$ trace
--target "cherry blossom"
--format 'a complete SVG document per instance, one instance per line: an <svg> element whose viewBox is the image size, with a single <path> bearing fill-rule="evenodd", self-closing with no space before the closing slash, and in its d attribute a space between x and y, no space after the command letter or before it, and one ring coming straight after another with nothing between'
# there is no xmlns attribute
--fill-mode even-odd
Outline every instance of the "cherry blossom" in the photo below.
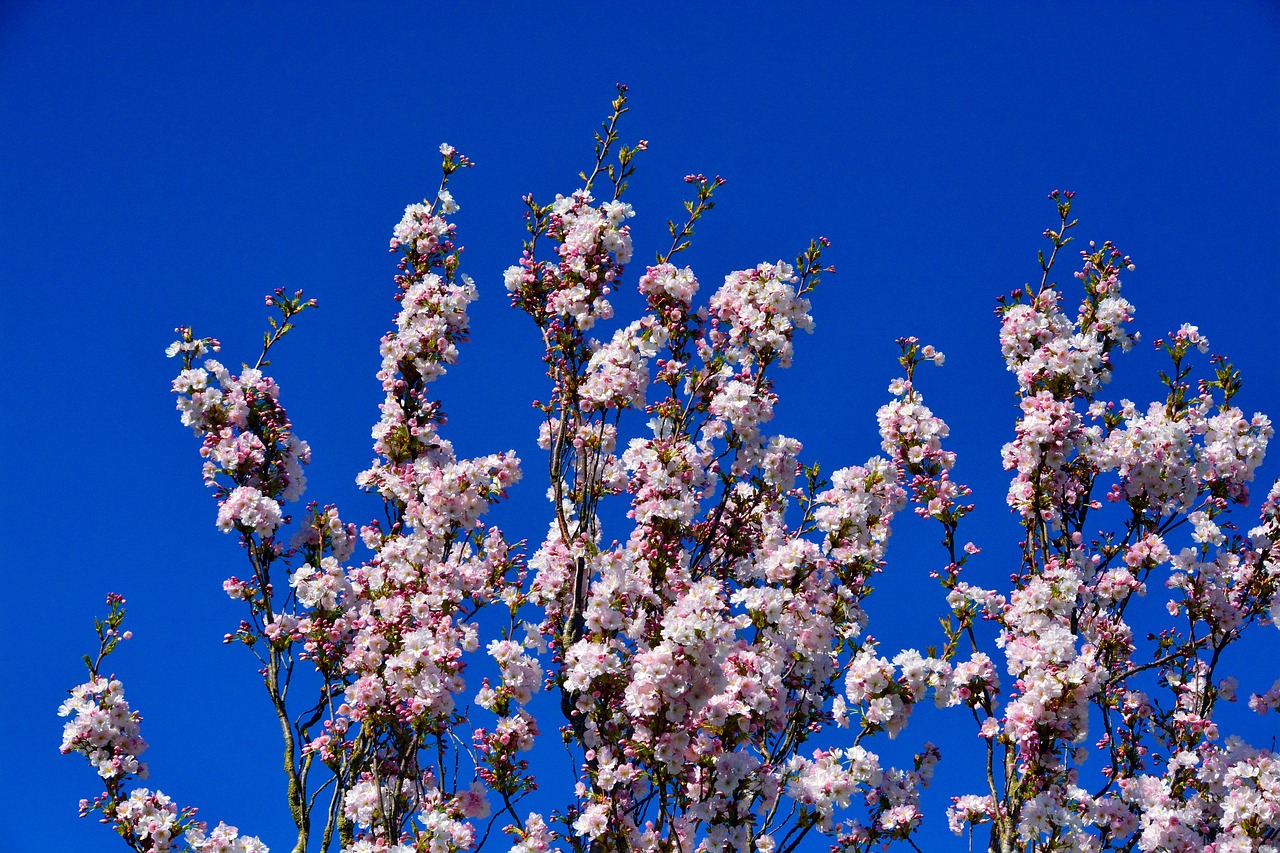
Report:
<svg viewBox="0 0 1280 853"><path fill-rule="evenodd" d="M947 356L912 336L897 340L901 370L875 415L882 455L827 470L807 460L801 440L769 431L780 408L777 373L802 360L795 332L810 331L828 241L818 237L791 262L748 260L701 303L694 270L675 264L724 179L689 175L688 221L667 223L672 245L638 275L626 269L637 249L623 192L647 143L621 144L622 86L579 186L543 205L526 196L528 240L502 279L512 306L530 318L548 378L536 401L549 507L545 537L524 549L488 517L525 475L514 450L461 459L445 433L444 403L428 389L461 358L480 285L464 273L451 177L472 163L451 145L440 145L443 178L434 195L406 207L388 243L396 258L394 326L381 338L373 461L355 481L382 502L382 518L357 527L328 504L299 507L312 450L295 432L266 358L314 300L276 290L260 357L235 374L211 356L220 345L183 327L167 352L182 363L173 385L180 421L200 439L201 474L217 505L215 527L239 540L249 567L222 582L243 617L226 639L252 653L283 735L285 783L299 851L336 848L346 853L442 853L505 845L510 851L866 851L914 841L929 820L962 834L981 828L993 851L1211 850L1274 853L1280 840L1280 758L1235 736L1214 712L1244 689L1255 713L1280 709L1280 683L1228 671L1234 643L1280 623L1280 482L1268 490L1255 523L1245 507L1274 431L1267 416L1239 408L1240 374L1220 355L1195 382L1210 342L1188 323L1155 344L1171 364L1153 401L1108 397L1109 383L1139 338L1120 278L1136 268L1112 243L1090 243L1071 282L1051 280L1075 227L1071 193L1051 193L1058 216L1038 281L999 300L997 337L1017 398L1001 456L1017 548L999 565L959 532L975 505L929 378ZM84 756L106 789L80 811L98 813L136 850L266 852L261 841L221 822L214 830L159 791L132 785L148 776L139 722L120 681L99 671L122 638L123 600L113 595L87 682L69 692L62 751ZM893 531L911 524L941 527L942 551L919 574L939 583L911 605L937 608L942 628L911 649L878 641L866 601L891 557ZM986 752L976 789L952 796L945 814L927 815L921 797L942 754L915 731L929 699ZM531 767L531 752L555 729L574 767L554 812L532 812L524 799L548 778ZM643 306L640 317L614 323L614 295L634 275Z"/></svg>

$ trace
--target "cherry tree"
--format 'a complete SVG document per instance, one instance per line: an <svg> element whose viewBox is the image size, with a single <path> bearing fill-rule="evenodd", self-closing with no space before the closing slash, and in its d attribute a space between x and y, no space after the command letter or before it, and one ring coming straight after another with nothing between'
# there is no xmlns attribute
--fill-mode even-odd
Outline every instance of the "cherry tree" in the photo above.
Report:
<svg viewBox="0 0 1280 853"><path fill-rule="evenodd" d="M912 337L900 340L902 372L877 415L882 453L831 472L805 461L799 440L771 432L777 372L791 366L795 334L813 330L810 300L825 274L826 239L816 239L796 258L733 271L705 301L693 270L677 263L723 180L691 174L683 221L669 222L671 241L634 280L648 310L629 324L614 323L610 294L623 285L634 250L624 192L646 143L621 143L627 91L621 86L578 189L544 204L526 196L528 239L504 281L513 307L527 314L543 345L548 385L538 407L550 502L545 540L526 549L484 518L526 472L513 451L460 459L444 433L444 411L429 385L458 360L477 286L463 271L451 179L471 161L442 144L443 179L434 197L407 207L389 243L399 259L396 326L381 339L382 414L373 432L376 460L356 481L383 501L383 517L357 527L332 505L300 504L312 455L287 415L267 357L314 301L278 290L266 302L275 312L257 360L235 372L212 357L220 344L183 327L168 353L183 363L173 386L182 422L199 437L204 480L217 502L217 528L240 541L248 565L222 587L245 611L229 638L255 656L282 738L287 807L297 831L294 852L509 851L871 850L915 841L926 818L997 851L1275 851L1280 833L1280 762L1274 752L1220 733L1213 713L1239 686L1222 665L1224 651L1248 632L1280 624L1280 485L1271 487L1255 517L1242 513L1273 428L1235 406L1241 376L1190 324L1155 342L1169 357L1164 396L1144 406L1105 394L1120 356L1140 341L1119 278L1134 266L1112 243L1087 244L1072 282L1055 283L1076 227L1069 191L1050 194L1057 211L1039 281L999 300L999 345L1017 389L1020 415L1003 453L1020 557L994 589L972 581L980 549L961 533L971 505L944 422L926 406L920 370L943 365L944 354ZM124 599L112 594L86 682L70 692L62 751L87 758L105 790L83 803L136 851L266 851L262 842L136 783L147 778L140 718L103 662L123 638ZM909 510L940 529L941 629L926 648L888 649L871 637L864 604L883 565L894 519ZM941 756L932 743L897 767L880 754L929 700L985 744L985 766L944 815L924 815L919 798ZM530 769L534 743L564 741L579 775L560 791ZM1280 707L1280 681L1246 701L1258 714ZM541 785L556 809L533 812L525 800Z"/></svg>

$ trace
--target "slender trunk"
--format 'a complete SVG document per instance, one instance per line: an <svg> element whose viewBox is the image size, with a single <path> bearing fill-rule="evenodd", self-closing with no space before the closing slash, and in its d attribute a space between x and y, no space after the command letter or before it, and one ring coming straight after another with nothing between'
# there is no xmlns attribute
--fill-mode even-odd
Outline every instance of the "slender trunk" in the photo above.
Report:
<svg viewBox="0 0 1280 853"><path fill-rule="evenodd" d="M290 812L299 834L292 853L306 853L309 841L310 817L305 798L305 782L296 765L297 746L295 736L279 687L279 660L277 652L273 648L268 664L267 685L272 704L280 723L284 743L283 766L287 781L287 796Z"/></svg>

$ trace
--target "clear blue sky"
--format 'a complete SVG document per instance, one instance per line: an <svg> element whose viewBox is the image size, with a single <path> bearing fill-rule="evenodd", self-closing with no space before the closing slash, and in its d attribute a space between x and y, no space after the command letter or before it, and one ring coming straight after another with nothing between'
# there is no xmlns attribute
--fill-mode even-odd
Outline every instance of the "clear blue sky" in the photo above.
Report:
<svg viewBox="0 0 1280 853"><path fill-rule="evenodd" d="M144 721L154 786L287 850L274 728L247 654L219 643L240 618L219 583L243 565L234 541L214 530L215 505L201 485L195 439L176 420L163 350L179 322L220 338L229 364L255 358L269 289L302 287L321 302L275 358L284 401L314 452L309 497L337 503L358 523L376 512L352 481L371 459L369 428L377 415L377 341L394 316L388 236L403 207L435 189L440 141L450 141L479 164L455 182L465 266L482 290L462 364L437 386L452 418L446 433L465 456L516 447L531 473L499 520L519 536L546 530L531 400L544 392L534 330L506 306L500 272L520 255L522 195L573 191L616 81L632 86L623 138L650 140L631 190L638 261L664 245L666 218L679 213L685 173L722 174L729 179L687 258L709 289L729 270L794 256L813 235L828 235L838 272L815 296L816 335L800 341L775 424L829 469L862 461L877 450L874 416L895 371L893 338L913 333L948 353L946 368L923 374L925 398L951 425L962 478L973 484L980 507L962 536L982 543L989 578L1001 577L1018 529L1006 510L999 447L1013 435L1014 387L995 345L994 297L1033 279L1052 188L1076 189L1081 238L1112 239L1138 263L1125 285L1146 338L1193 321L1244 370L1243 407L1280 417L1280 378L1273 341L1280 326L1280 281L1275 258L1280 168L1280 10L1276 3L990 4L575 4L534 12L525 4L378 4L104 4L0 3L0 356L5 384L1 509L11 536L4 681L13 708L0 799L0 852L122 849L101 826L75 818L76 801L98 790L84 762L59 756L57 705L76 682L106 591L125 594L135 637L113 661ZM929 643L942 600L925 577L941 558L935 530L904 523L895 535L871 630L888 644ZM1116 394L1151 399L1158 362L1145 345L1119 364ZM1272 650L1241 656L1242 696L1280 677ZM958 794L971 732L945 756L938 783ZM935 801L925 849L955 846ZM1276 734L1275 715L1250 724L1258 742ZM926 733L913 723L902 738L915 746Z"/></svg>

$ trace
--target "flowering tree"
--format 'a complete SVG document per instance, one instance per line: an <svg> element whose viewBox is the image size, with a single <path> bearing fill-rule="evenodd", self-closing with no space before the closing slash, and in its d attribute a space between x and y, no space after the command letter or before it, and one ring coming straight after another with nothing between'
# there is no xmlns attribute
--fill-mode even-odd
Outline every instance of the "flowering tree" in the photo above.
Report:
<svg viewBox="0 0 1280 853"><path fill-rule="evenodd" d="M514 451L461 460L441 432L444 416L428 385L457 360L477 288L461 270L449 180L470 161L444 144L442 184L433 199L407 207L390 243L399 258L397 325L381 339L383 403L373 434L377 459L357 482L383 499L386 517L356 529L331 505L289 509L303 494L310 449L293 431L266 357L313 301L277 290L261 356L236 374L209 356L219 345L184 328L168 353L183 360L174 386L183 423L200 436L204 478L218 502L217 527L241 541L249 567L223 587L246 611L229 638L255 655L281 735L295 851L516 851L866 850L914 840L923 820L919 797L940 755L931 744L904 767L889 766L872 748L902 731L920 701L951 708L986 744L985 785L954 797L946 819L959 835L985 824L991 850L1275 851L1280 833L1280 761L1274 753L1219 734L1213 711L1237 686L1220 668L1223 652L1256 625L1280 624L1280 484L1271 490L1247 534L1236 525L1272 428L1233 405L1241 378L1225 359L1210 358L1211 378L1191 383L1191 363L1209 344L1191 325L1156 343L1171 359L1164 398L1144 407L1103 395L1117 358L1138 340L1118 276L1133 264L1109 242L1082 252L1074 316L1050 277L1071 237L1072 193L1052 193L1058 216L1039 282L999 301L1000 347L1017 384L1021 414L1003 456L1022 554L1006 587L983 589L964 573L979 548L959 536L971 491L956 478L947 425L926 407L915 373L944 355L912 338L900 340L902 373L878 415L883 455L830 473L800 462L801 443L766 431L777 401L773 377L792 363L794 334L812 329L809 298L824 273L822 238L795 259L733 272L702 306L693 270L675 265L722 181L694 174L684 223L670 222L671 243L637 279L649 310L601 343L590 332L614 317L609 298L634 253L623 194L644 143L620 145L621 86L579 190L544 205L526 197L528 238L505 287L541 336L550 387L540 403L551 507L547 537L529 554L481 518L522 476ZM160 792L132 785L147 776L138 716L102 663L123 637L124 600L112 595L88 682L70 692L62 751L87 757L106 789L83 803L136 851L266 851L264 844L223 823L212 829ZM907 508L941 526L942 629L929 648L885 651L868 634L863 603L883 565L893 517ZM559 810L538 814L521 805L538 784L526 754L556 726L580 769ZM541 690L559 693L559 720L530 713ZM1259 714L1280 706L1280 682L1248 702ZM646 413L648 426L623 433L624 415Z"/></svg>

